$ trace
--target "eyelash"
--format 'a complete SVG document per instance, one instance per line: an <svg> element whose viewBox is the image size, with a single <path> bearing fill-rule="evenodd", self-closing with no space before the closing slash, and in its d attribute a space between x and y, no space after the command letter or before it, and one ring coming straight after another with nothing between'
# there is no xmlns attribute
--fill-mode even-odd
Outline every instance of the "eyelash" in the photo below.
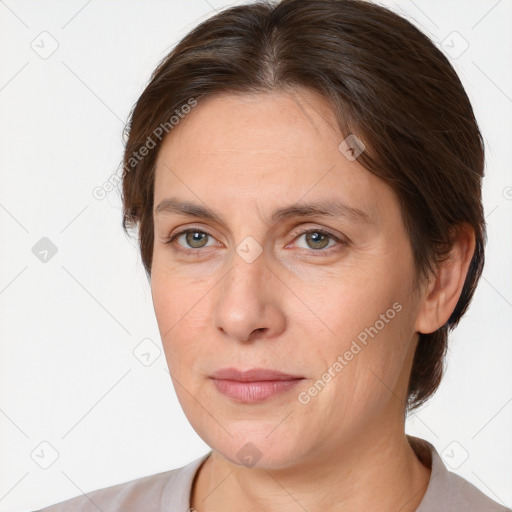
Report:
<svg viewBox="0 0 512 512"><path fill-rule="evenodd" d="M337 242L337 245L324 249L302 249L312 253L322 253L324 254L329 253L338 246L347 246L349 241L340 239L330 232L322 228L312 228L300 232L295 235L294 240L304 235L311 233L318 233L326 236ZM192 232L197 232L205 234L214 239L213 235L202 229L191 227L169 236L165 238L164 244L169 245L173 243L179 236ZM175 250L186 253L199 253L201 248L197 249L190 248L186 249L179 246L175 248Z"/></svg>

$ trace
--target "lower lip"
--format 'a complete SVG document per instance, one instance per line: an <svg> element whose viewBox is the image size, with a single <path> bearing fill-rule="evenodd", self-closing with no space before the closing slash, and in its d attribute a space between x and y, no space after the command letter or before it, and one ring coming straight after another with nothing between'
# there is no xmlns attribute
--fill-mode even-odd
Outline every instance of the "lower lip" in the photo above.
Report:
<svg viewBox="0 0 512 512"><path fill-rule="evenodd" d="M235 400L246 403L260 402L276 395L280 394L289 390L299 383L302 379L267 381L261 381L245 382L229 380L223 380L213 379L214 382L219 392Z"/></svg>

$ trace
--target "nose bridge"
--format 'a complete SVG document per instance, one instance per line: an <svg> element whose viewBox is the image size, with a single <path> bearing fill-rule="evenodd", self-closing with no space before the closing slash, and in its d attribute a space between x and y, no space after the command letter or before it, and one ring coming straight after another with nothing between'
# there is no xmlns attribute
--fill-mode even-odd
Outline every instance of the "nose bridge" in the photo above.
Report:
<svg viewBox="0 0 512 512"><path fill-rule="evenodd" d="M263 276L265 272L265 261L262 255L251 261L247 261L239 255L237 249L237 254L233 255L231 268L224 283L223 292L223 299L228 303L233 315L235 313L241 317L242 313L245 317L249 312L255 308L262 309L265 300L264 293Z"/></svg>
<svg viewBox="0 0 512 512"><path fill-rule="evenodd" d="M232 294L257 298L256 291L263 292L262 286L262 282L265 277L266 272L268 272L266 258L261 245L253 236L246 236L236 247L231 259L231 269L228 275L224 288L224 295Z"/></svg>

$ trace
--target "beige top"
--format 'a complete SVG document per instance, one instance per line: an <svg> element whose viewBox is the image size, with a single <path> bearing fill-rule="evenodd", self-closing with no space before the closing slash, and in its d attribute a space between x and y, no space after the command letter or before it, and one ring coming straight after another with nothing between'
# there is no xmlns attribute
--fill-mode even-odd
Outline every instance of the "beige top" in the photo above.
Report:
<svg viewBox="0 0 512 512"><path fill-rule="evenodd" d="M211 451L181 468L159 473L91 492L45 508L37 512L120 512L190 512L190 496L193 480L198 469ZM407 436L414 450L423 464L432 469L427 490L416 512L510 512L512 511L492 500L463 478L449 471L433 445L426 441L412 436Z"/></svg>

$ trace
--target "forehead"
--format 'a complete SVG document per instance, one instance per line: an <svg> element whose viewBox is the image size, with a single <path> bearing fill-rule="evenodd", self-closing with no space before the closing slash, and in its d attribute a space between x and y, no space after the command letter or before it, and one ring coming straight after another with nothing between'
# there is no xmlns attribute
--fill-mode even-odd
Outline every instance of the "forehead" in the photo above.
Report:
<svg viewBox="0 0 512 512"><path fill-rule="evenodd" d="M335 116L326 100L316 93L305 88L293 91L244 95L224 93L200 99L197 106L179 122L163 142L158 155L155 184L155 205L169 194L210 201L212 196L234 199L245 204L294 203L302 199L315 200L328 194L335 195L348 204L354 204L372 210L378 210L378 203L393 198L391 190L386 184L363 168L356 160L351 161L340 151L339 146L344 137L339 130Z"/></svg>
<svg viewBox="0 0 512 512"><path fill-rule="evenodd" d="M181 156L178 146L185 145L197 154L215 154L220 158L234 158L238 155L244 157L248 162L255 153L261 158L266 154L275 154L282 153L299 160L306 156L313 157L320 144L337 148L341 135L336 127L336 121L333 113L324 99L316 93L307 89L296 89L285 92L269 92L254 94L239 94L221 93L199 99L198 104L173 130L164 142L164 146L173 146Z"/></svg>

